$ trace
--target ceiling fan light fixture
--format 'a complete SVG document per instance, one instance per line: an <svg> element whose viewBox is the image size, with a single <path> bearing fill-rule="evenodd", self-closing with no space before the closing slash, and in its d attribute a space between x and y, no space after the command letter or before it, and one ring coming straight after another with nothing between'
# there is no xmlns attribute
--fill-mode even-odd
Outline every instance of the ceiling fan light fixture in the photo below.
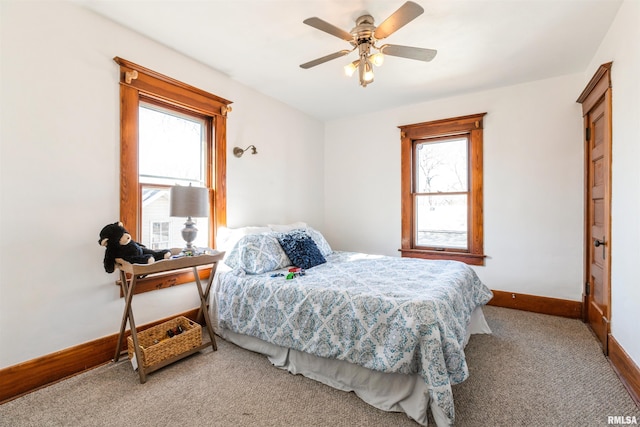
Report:
<svg viewBox="0 0 640 427"><path fill-rule="evenodd" d="M359 60L356 60L346 65L344 68L345 76L350 77L355 73L356 69L358 69Z"/></svg>
<svg viewBox="0 0 640 427"><path fill-rule="evenodd" d="M371 61L367 60L364 63L364 79L367 83L371 83L373 80L373 64L371 64Z"/></svg>
<svg viewBox="0 0 640 427"><path fill-rule="evenodd" d="M371 61L374 65L378 67L382 65L384 62L384 54L381 52L377 52L369 57Z"/></svg>
<svg viewBox="0 0 640 427"><path fill-rule="evenodd" d="M373 82L374 78L373 67L370 61L367 59L360 61L359 69L360 85L364 87L368 84Z"/></svg>
<svg viewBox="0 0 640 427"><path fill-rule="evenodd" d="M365 66L364 80L368 83L371 83L374 79L374 75L372 67L368 62Z"/></svg>

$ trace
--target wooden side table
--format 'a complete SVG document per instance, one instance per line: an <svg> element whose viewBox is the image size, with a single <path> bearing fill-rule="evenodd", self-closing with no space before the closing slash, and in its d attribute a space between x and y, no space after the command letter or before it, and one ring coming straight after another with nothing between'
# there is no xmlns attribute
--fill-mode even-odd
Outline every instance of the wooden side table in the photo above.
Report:
<svg viewBox="0 0 640 427"><path fill-rule="evenodd" d="M119 360L127 322L128 320L135 349L136 359L139 363L138 370L141 384L146 382L146 375L167 365L203 349L210 345L214 351L218 350L210 318L208 312L208 298L218 262L223 259L224 251L211 255L186 256L179 258L158 261L152 264L131 264L122 260L116 260L116 268L120 270L121 285L125 299L125 304L120 331L115 352L114 363ZM194 276L200 299L200 306L198 318L201 314L204 318L210 341L155 365L144 368L141 362L142 361L133 312L131 304L137 280L150 274L173 271L186 268L193 268ZM197 269L197 268L211 264L211 272L204 290ZM131 279L127 281L127 273L131 275Z"/></svg>

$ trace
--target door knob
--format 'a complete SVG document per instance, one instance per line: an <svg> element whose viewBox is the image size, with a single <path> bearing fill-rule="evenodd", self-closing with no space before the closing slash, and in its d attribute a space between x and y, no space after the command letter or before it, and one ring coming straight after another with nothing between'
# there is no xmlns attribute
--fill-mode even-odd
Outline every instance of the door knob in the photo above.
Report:
<svg viewBox="0 0 640 427"><path fill-rule="evenodd" d="M602 240L594 239L594 245L596 248L602 246L602 258L605 259L606 255L605 247L606 241L605 243L604 237Z"/></svg>

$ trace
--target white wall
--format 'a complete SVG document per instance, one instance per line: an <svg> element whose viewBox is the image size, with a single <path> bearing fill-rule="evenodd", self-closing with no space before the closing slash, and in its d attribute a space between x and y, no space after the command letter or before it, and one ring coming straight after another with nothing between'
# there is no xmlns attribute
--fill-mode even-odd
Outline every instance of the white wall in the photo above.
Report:
<svg viewBox="0 0 640 427"><path fill-rule="evenodd" d="M102 266L103 248L98 245L98 234L102 226L119 218L119 104L118 67L112 58L119 56L235 102L228 120L227 187L228 191L228 224L234 226L259 223L305 221L323 230L323 124L291 108L240 85L224 75L74 5L61 2L36 2L0 1L1 78L0 89L0 327L0 368L5 367L118 332L124 304L114 283L116 274L106 274ZM134 298L136 321L141 324L196 307L198 299L193 284L139 295ZM260 154L236 158L231 154L235 144L244 147L254 143Z"/></svg>
<svg viewBox="0 0 640 427"><path fill-rule="evenodd" d="M396 126L485 112L484 132L484 234L486 266L476 268L480 277L493 289L573 300L581 300L583 253L583 154L580 106L575 101L582 89L582 75L570 75L557 78L408 106L327 123L325 147L325 235L339 249L397 255L400 244L400 136Z"/></svg>
<svg viewBox="0 0 640 427"><path fill-rule="evenodd" d="M638 44L640 40L640 3L636 0L627 0L622 5L608 33L585 73L582 81L585 86L601 64L613 61L612 72L612 104L613 131L612 154L612 210L611 263L612 302L611 331L616 340L621 344L637 365L640 365L640 337L637 326L639 321L640 305L640 289L637 268L640 257L640 169L640 65L640 53Z"/></svg>

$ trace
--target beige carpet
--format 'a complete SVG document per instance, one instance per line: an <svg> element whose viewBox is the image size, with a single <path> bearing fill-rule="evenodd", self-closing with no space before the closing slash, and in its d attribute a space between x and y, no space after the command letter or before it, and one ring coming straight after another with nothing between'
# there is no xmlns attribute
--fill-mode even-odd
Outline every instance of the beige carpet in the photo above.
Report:
<svg viewBox="0 0 640 427"><path fill-rule="evenodd" d="M146 384L141 384L127 361L106 365L0 406L0 426L7 426L363 426L418 426L403 414L382 412L364 403L352 393L338 391L299 375L295 376L271 366L265 357L239 348L220 339L218 352L207 350L150 375ZM454 387L457 426L607 426L608 416L635 416L640 423L640 413L602 354L596 341L586 326L579 321L488 306L485 313L494 335L473 335L466 351L471 377L464 383Z"/></svg>

